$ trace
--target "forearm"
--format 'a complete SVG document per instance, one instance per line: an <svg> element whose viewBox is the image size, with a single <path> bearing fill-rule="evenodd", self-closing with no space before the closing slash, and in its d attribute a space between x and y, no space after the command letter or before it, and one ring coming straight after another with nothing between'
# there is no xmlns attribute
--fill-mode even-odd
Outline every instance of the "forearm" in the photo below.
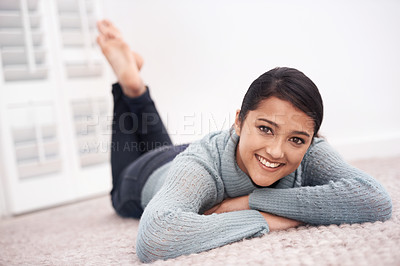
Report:
<svg viewBox="0 0 400 266"><path fill-rule="evenodd" d="M174 211L174 209L169 207L165 210L153 207L150 202L143 215L140 222L137 239L137 254L142 262L149 262L161 259L168 259L183 255L205 251L247 238L249 238L261 236L269 232L268 225L261 215L256 211L250 210L230 212L219 214L205 215L179 210Z"/></svg>
<svg viewBox="0 0 400 266"><path fill-rule="evenodd" d="M243 210L250 210L249 203L249 195L236 198L229 198L218 204L209 210L204 213L207 215L214 213L222 213ZM283 230L299 226L303 224L302 222L287 218L260 211L260 213L264 218L267 222L270 230L272 231L277 230Z"/></svg>
<svg viewBox="0 0 400 266"><path fill-rule="evenodd" d="M201 164L194 159L189 161L187 157L180 156L174 160L173 166L169 171L169 176L162 187L147 205L141 218L138 232L136 249L139 259L143 262L150 262L155 260L172 258L182 255L201 252L247 238L257 237L269 232L268 224L258 211L253 210L235 211L220 214L204 215L200 213L204 209L211 207L210 205L223 201L223 191L219 191L216 187L222 187L222 182L210 176L210 169L203 168Z"/></svg>
<svg viewBox="0 0 400 266"><path fill-rule="evenodd" d="M367 181L361 182L346 180L319 186L284 189L260 189L253 192L250 196L250 208L300 221L311 224L320 225L351 223L373 222L379 220L385 220L389 218L391 214L391 202L389 197L378 189L370 186Z"/></svg>

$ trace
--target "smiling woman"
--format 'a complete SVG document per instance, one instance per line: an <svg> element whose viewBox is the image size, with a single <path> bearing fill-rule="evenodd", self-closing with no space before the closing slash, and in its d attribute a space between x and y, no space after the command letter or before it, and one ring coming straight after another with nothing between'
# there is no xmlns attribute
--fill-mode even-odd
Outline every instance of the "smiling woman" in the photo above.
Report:
<svg viewBox="0 0 400 266"><path fill-rule="evenodd" d="M249 112L244 122L240 122L238 117L235 125L236 133L240 138L236 152L236 157L237 163L241 170L248 175L252 179L254 183L260 186L269 186L297 169L311 143L314 127L309 122L310 118L304 113L294 107L291 103L281 100L276 97L270 97L260 103L257 109Z"/></svg>
<svg viewBox="0 0 400 266"><path fill-rule="evenodd" d="M308 77L298 70L290 68L277 68L264 73L252 83L243 100L241 109L237 110L235 124L236 135L241 136L237 146L236 155L237 164L252 180L256 184L260 186L270 186L281 178L290 174L298 168L306 152L318 131L322 122L323 114L323 102L317 87Z"/></svg>
<svg viewBox="0 0 400 266"><path fill-rule="evenodd" d="M139 72L143 62L140 56L131 52L118 30L108 21L100 21L98 25L100 33L98 42L120 82L113 85L114 113L111 162L113 179L112 204L118 214L125 217L141 218L136 245L137 254L141 261L149 262L207 250L247 238L262 236L270 231L292 228L305 223L317 225L382 221L390 219L392 210L391 199L382 186L370 176L349 165L322 139L317 137L323 116L323 106L321 97L315 84L300 71L290 68L278 68L268 71L253 82L244 98L241 109L236 112L235 126L229 130L214 132L189 145L173 146L150 95L149 88L144 85Z"/></svg>

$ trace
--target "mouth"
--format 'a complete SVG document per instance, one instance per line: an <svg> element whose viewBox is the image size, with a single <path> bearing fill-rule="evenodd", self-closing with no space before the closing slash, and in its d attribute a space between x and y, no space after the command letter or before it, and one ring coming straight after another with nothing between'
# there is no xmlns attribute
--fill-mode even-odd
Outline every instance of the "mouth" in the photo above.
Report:
<svg viewBox="0 0 400 266"><path fill-rule="evenodd" d="M262 166L264 170L265 169L271 171L271 170L274 171L278 169L284 165L284 163L274 162L272 162L257 154L255 156Z"/></svg>

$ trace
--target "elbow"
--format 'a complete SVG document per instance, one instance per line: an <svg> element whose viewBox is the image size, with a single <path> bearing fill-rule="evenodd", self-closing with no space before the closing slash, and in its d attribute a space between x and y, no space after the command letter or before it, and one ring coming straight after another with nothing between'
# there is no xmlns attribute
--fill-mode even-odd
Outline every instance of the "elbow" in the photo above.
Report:
<svg viewBox="0 0 400 266"><path fill-rule="evenodd" d="M145 238L146 234L140 231L139 229L136 242L136 253L139 259L142 263L149 263L154 261L157 260L152 252L150 248L148 248L149 239Z"/></svg>
<svg viewBox="0 0 400 266"><path fill-rule="evenodd" d="M390 196L385 192L383 196L382 195L382 200L380 201L378 206L376 207L377 211L376 212L376 220L378 221L382 221L382 222L390 219L392 215L392 202Z"/></svg>
<svg viewBox="0 0 400 266"><path fill-rule="evenodd" d="M162 258L157 257L155 253L154 255L151 250L146 247L146 240L141 239L138 237L136 244L136 253L139 259L142 263L150 263Z"/></svg>
<svg viewBox="0 0 400 266"><path fill-rule="evenodd" d="M392 215L392 203L391 199L389 195L385 190L381 189L379 189L378 191L377 189L375 196L370 199L368 204L361 209L363 209L367 211L363 214L364 218L362 222L374 222L379 221L383 222L390 219Z"/></svg>
<svg viewBox="0 0 400 266"><path fill-rule="evenodd" d="M373 223L379 221L384 222L391 218L392 214L392 202L390 197L388 193L381 187L379 188L371 189L367 190L355 200L354 198L349 198L346 200L341 202L342 204L338 212L339 213L343 214L342 219L337 220L338 224L347 223L353 224L354 223L363 223L368 222Z"/></svg>
<svg viewBox="0 0 400 266"><path fill-rule="evenodd" d="M392 214L392 201L390 196L381 184L374 180L374 179L366 181L368 179L366 178L360 183L364 184L363 191L361 194L362 204L358 206L361 216L360 222L374 222L379 221L383 222L391 218Z"/></svg>
<svg viewBox="0 0 400 266"><path fill-rule="evenodd" d="M142 220L139 226L136 243L136 253L139 259L143 263L150 263L162 259L166 259L162 256L163 254L160 248L161 245L159 237L160 237L160 233L154 233L154 226L151 222L142 227Z"/></svg>
<svg viewBox="0 0 400 266"><path fill-rule="evenodd" d="M392 214L392 201L390 196L384 188L379 183L379 185L375 187L373 203L372 205L374 210L374 215L372 223L373 222L377 221L381 221L383 222L391 218Z"/></svg>
<svg viewBox="0 0 400 266"><path fill-rule="evenodd" d="M164 260L180 256L176 253L177 249L176 245L180 243L172 240L172 235L174 235L173 229L170 225L174 223L171 220L170 214L166 213L162 214L148 213L144 213L140 222L136 243L136 253L140 261L144 263L149 263L158 260Z"/></svg>
<svg viewBox="0 0 400 266"><path fill-rule="evenodd" d="M139 234L136 243L136 253L139 259L142 263L149 263L153 261L147 252L143 244L143 241L139 238Z"/></svg>

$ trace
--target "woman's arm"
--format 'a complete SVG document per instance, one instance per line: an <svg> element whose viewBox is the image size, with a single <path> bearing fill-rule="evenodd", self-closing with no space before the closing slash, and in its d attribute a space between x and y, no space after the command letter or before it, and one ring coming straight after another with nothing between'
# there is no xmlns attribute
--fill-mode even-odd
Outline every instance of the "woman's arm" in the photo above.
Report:
<svg viewBox="0 0 400 266"><path fill-rule="evenodd" d="M392 209L391 199L383 187L374 179L365 173L347 164L343 160L324 140L313 146L306 155L302 164L302 183L303 187L283 189L265 188L255 190L250 196L249 202L250 208L304 222L314 224L330 224L355 223L381 221L387 220L391 217Z"/></svg>
<svg viewBox="0 0 400 266"><path fill-rule="evenodd" d="M186 156L175 159L166 182L160 190L148 204L141 218L137 239L137 255L142 262L150 262L155 260L173 258L184 254L197 253L247 238L263 235L269 231L268 224L260 213L254 210L245 210L218 214L206 215L199 214L223 199L223 184L216 173L205 164L195 158L190 158Z"/></svg>
<svg viewBox="0 0 400 266"><path fill-rule="evenodd" d="M303 222L302 222L287 218L271 214L270 213L260 212L269 225L270 231L286 230L288 229L297 227L304 224Z"/></svg>
<svg viewBox="0 0 400 266"><path fill-rule="evenodd" d="M222 213L243 210L250 210L249 203L249 195L235 198L227 198L222 202L216 205L203 214L208 215L215 213L219 214ZM303 223L298 221L283 217L278 216L264 212L260 212L268 224L270 231L283 230L296 227L301 225L305 223Z"/></svg>

